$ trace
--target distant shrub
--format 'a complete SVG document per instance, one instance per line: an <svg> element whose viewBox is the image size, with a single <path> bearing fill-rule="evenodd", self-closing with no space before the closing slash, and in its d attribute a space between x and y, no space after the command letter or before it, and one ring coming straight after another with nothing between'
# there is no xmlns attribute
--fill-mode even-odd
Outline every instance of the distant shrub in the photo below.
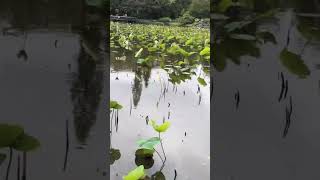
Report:
<svg viewBox="0 0 320 180"><path fill-rule="evenodd" d="M189 8L190 14L195 17L200 18L209 18L210 16L210 1L208 0L193 0Z"/></svg>
<svg viewBox="0 0 320 180"><path fill-rule="evenodd" d="M189 11L186 12L176 20L183 25L190 24L192 24L195 20L195 18L194 17L190 15Z"/></svg>

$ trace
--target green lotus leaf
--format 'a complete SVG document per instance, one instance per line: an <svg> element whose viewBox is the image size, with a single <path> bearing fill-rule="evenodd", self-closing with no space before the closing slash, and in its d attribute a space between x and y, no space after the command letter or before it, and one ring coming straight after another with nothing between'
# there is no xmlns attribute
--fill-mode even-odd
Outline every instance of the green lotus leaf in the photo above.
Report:
<svg viewBox="0 0 320 180"><path fill-rule="evenodd" d="M151 123L154 129L155 130L160 133L163 132L164 132L170 127L171 123L168 121L167 121L164 123L160 125L157 125L155 121L153 120L151 120Z"/></svg>
<svg viewBox="0 0 320 180"><path fill-rule="evenodd" d="M157 172L151 176L152 179L157 180L165 180L166 179L164 175L161 171L159 171Z"/></svg>
<svg viewBox="0 0 320 180"><path fill-rule="evenodd" d="M124 107L117 102L118 101L112 101L111 99L110 104L110 108L113 109L119 110L123 108Z"/></svg>
<svg viewBox="0 0 320 180"><path fill-rule="evenodd" d="M210 47L205 47L200 53L201 56L210 55Z"/></svg>
<svg viewBox="0 0 320 180"><path fill-rule="evenodd" d="M154 164L154 159L152 157L136 156L135 159L135 164L138 166L143 165L145 169L150 169ZM146 178L143 179L146 180Z"/></svg>
<svg viewBox="0 0 320 180"><path fill-rule="evenodd" d="M137 151L136 149L135 156L142 157L153 157L153 153L156 151L154 149L150 150L151 149L138 149Z"/></svg>
<svg viewBox="0 0 320 180"><path fill-rule="evenodd" d="M144 167L145 166L141 165L139 166L135 169L129 172L128 175L123 177L123 180L138 180L144 177L145 176Z"/></svg>
<svg viewBox="0 0 320 180"><path fill-rule="evenodd" d="M206 81L202 78L198 77L197 79L200 85L201 84L202 86L206 86L207 85Z"/></svg>
<svg viewBox="0 0 320 180"><path fill-rule="evenodd" d="M27 152L32 151L36 149L40 146L40 142L35 138L31 136L24 133L25 134L20 135L12 146L15 149L19 151L22 151Z"/></svg>
<svg viewBox="0 0 320 180"><path fill-rule="evenodd" d="M305 78L310 75L310 71L308 67L304 62L299 55L296 54L289 51L286 48L282 50L282 51L280 54L280 58L282 63L289 71L290 72L300 77L301 78Z"/></svg>
<svg viewBox="0 0 320 180"><path fill-rule="evenodd" d="M0 148L9 147L13 145L16 140L24 131L22 127L16 125L0 124Z"/></svg>
<svg viewBox="0 0 320 180"><path fill-rule="evenodd" d="M160 142L160 138L156 137L152 137L152 138L145 140L140 140L137 142L139 146L140 149L146 149L153 150L155 145L159 144Z"/></svg>
<svg viewBox="0 0 320 180"><path fill-rule="evenodd" d="M110 161L111 165L115 162L115 161L120 159L121 155L120 150L119 149L115 149L111 148L110 151L111 159L111 163Z"/></svg>

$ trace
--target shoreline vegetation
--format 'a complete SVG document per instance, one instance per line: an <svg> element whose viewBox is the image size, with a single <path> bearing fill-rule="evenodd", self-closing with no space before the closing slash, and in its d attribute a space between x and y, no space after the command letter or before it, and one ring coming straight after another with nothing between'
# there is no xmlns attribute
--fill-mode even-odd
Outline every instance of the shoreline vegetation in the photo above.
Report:
<svg viewBox="0 0 320 180"><path fill-rule="evenodd" d="M196 27L204 28L209 29L210 25L210 0L156 0L158 1L150 0L113 0L110 4L110 15L114 17L118 16L123 17L128 17L136 19L132 23L145 24L162 25L173 26Z"/></svg>
<svg viewBox="0 0 320 180"><path fill-rule="evenodd" d="M125 16L119 16L111 15L111 17L120 17L118 18L123 20L117 20L115 19L110 21L116 22L133 23L137 24L154 25L170 26L174 26L179 27L177 26L184 27L192 27L208 29L210 28L210 19L208 18L200 19L196 18L192 23L188 24L185 24L178 21L180 20L174 19L176 20L165 21L161 19L152 19L154 20L148 19L137 19L133 17L130 17L135 19L133 20L124 20Z"/></svg>

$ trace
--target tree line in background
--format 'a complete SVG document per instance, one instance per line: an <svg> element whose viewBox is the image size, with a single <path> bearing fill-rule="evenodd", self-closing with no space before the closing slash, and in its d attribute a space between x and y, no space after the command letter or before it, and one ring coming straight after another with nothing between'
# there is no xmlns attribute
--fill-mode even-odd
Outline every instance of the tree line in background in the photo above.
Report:
<svg viewBox="0 0 320 180"><path fill-rule="evenodd" d="M185 18L185 19L194 17L195 18L209 18L210 8L210 0L111 0L110 5L111 15L125 15L132 16L143 19L158 19L163 18L172 19L181 18Z"/></svg>
<svg viewBox="0 0 320 180"><path fill-rule="evenodd" d="M298 11L301 12L308 13L319 12L320 10L320 0L310 0L308 1L304 0L211 0L211 5L214 7L215 5L220 4L219 6L222 7L226 7L231 4L234 3L239 3L244 6L251 9L256 12L265 12L271 9L278 8L293 8ZM216 8L213 8L213 11L217 12L218 11L214 9Z"/></svg>

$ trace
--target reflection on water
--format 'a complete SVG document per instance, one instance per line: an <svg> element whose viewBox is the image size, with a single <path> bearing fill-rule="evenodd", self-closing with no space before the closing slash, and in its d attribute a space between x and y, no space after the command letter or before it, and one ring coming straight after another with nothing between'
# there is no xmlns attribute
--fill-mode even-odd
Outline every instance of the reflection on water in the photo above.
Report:
<svg viewBox="0 0 320 180"><path fill-rule="evenodd" d="M140 165L144 165L147 173L149 177L157 177L161 179L165 176L166 179L181 179L210 179L209 171L210 169L210 143L209 113L210 103L210 86L199 86L196 75L180 84L174 85L168 81L169 77L168 73L164 70L156 66L155 67L137 66L134 62L135 60L132 55L119 51L111 53L111 73L110 77L111 93L110 98L117 101L124 107L119 112L119 127L118 132L112 133L112 147L121 150L121 157L114 162L111 167L111 179L120 179L130 171ZM162 166L162 161L156 153L152 155L137 149L137 141L146 137L150 137L157 136L150 125L150 120L155 120L159 123L168 119L172 124L168 131L162 134L165 152L167 157L162 173L158 172ZM162 153L159 144L158 151ZM205 76L207 83L209 77ZM199 97L201 97L201 102L199 105Z"/></svg>
<svg viewBox="0 0 320 180"><path fill-rule="evenodd" d="M227 57L216 56L215 72L214 83L218 85L214 87L213 107L214 125L213 133L214 137L214 179L222 180L235 179L258 179L262 180L277 179L293 180L304 179L315 179L320 178L317 168L320 147L318 142L319 130L319 116L317 108L319 104L319 72L315 66L318 62L319 50L319 11L315 10L320 6L300 1L303 8L285 9L275 15L276 21L266 21L260 22L256 25L257 29L265 29L271 32L274 36L276 43L260 43L254 42L256 48L250 48L241 54L230 50ZM234 108L235 101L240 100L238 109ZM243 44L237 42L231 46L236 48ZM252 51L259 51L259 56L252 56ZM221 52L225 52L222 45Z"/></svg>
<svg viewBox="0 0 320 180"><path fill-rule="evenodd" d="M41 147L37 151L28 153L27 161L14 155L11 167L20 167L21 163L26 163L27 167L24 179L38 180L43 179L105 179L107 165L105 161L106 157L106 104L103 100L107 93L104 87L106 66L106 42L107 34L101 20L99 8L86 5L86 1L77 1L73 0L63 1L44 1L40 0L22 1L2 0L0 4L0 82L2 86L0 91L1 107L5 107L0 110L0 123L17 124L25 127L26 131L38 138L41 143ZM6 159L0 166L0 179L6 178L5 170L9 163ZM9 171L9 180L16 177L15 171ZM0 150L0 154L7 154L7 151Z"/></svg>
<svg viewBox="0 0 320 180"><path fill-rule="evenodd" d="M76 135L78 139L82 144L86 144L86 140L89 135L90 130L95 123L96 119L96 113L101 101L101 95L103 86L104 72L102 69L97 69L97 67L105 65L104 59L101 55L96 53L94 54L87 53L84 46L86 46L82 44L81 47L78 59L78 72L75 77L73 81L71 91L72 101L74 105L73 113L74 115L74 120ZM88 43L87 45L94 49L98 49L102 39L101 35L99 33L99 29L94 29L89 32L85 31L82 36L82 42L80 43ZM94 59L95 56L98 56L97 59Z"/></svg>
<svg viewBox="0 0 320 180"><path fill-rule="evenodd" d="M135 107L137 106L140 100L141 95L142 91L142 76L141 78L142 72L139 70L135 72L135 75L133 84L132 89L133 103Z"/></svg>

